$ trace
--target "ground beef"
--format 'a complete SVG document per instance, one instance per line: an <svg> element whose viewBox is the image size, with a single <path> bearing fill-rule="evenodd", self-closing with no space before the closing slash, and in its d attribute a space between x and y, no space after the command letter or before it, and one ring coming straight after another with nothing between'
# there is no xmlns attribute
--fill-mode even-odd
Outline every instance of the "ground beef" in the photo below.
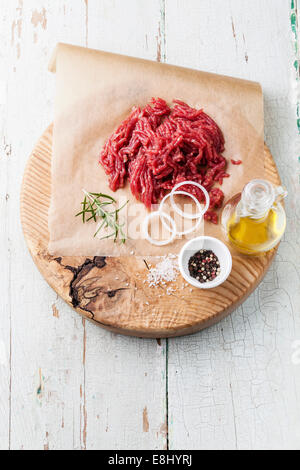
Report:
<svg viewBox="0 0 300 470"><path fill-rule="evenodd" d="M152 98L151 102L142 109L138 107L134 107L130 115L108 139L100 155L100 161L109 177L110 188L114 191L122 187L129 181L131 190L134 196L149 208L160 201L163 196L177 184L186 180L191 180L201 184L208 190L211 198L210 211L205 219L217 223L217 215L212 209L219 209L222 205L225 194L218 188L213 188L215 183L222 184L224 178L230 176L225 171L227 163L222 154L224 150L224 137L216 122L202 110L194 109L181 101L175 99L173 109L161 98ZM204 198L202 191L194 186L182 186L181 190L187 191L195 195L201 203Z"/></svg>

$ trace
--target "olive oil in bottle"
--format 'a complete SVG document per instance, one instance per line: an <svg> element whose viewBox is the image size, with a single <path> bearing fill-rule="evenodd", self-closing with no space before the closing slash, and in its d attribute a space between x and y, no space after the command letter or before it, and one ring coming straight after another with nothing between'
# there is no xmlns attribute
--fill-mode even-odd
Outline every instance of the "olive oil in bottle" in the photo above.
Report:
<svg viewBox="0 0 300 470"><path fill-rule="evenodd" d="M256 255L268 251L277 245L281 238L286 228L286 216L281 201L288 193L281 187L274 188L271 183L263 180L251 180L245 187L242 193L237 195L230 200L225 207L222 214L222 225L230 244L239 251L245 254Z"/></svg>

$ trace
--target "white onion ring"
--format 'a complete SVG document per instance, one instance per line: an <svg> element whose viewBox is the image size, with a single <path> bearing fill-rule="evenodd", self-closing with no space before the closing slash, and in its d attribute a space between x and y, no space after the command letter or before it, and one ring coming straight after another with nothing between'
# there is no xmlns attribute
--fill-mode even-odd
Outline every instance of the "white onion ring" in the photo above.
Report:
<svg viewBox="0 0 300 470"><path fill-rule="evenodd" d="M176 225L174 220L172 217L165 213L160 211L156 211L151 213L145 218L143 225L143 228L145 236L148 242L149 242L154 245L159 246L163 246L173 242L176 236ZM153 240L150 236L148 231L149 225L149 221L156 216L158 216L162 221L164 217L166 219L167 219L170 224L168 228L169 232L171 228L172 226L172 230L170 238L166 240L161 241Z"/></svg>
<svg viewBox="0 0 300 470"><path fill-rule="evenodd" d="M171 192L171 200L172 206L177 214L181 216L192 220L201 217L206 213L209 207L210 202L210 198L208 193L207 191L203 186L196 182L190 181L185 181L175 185ZM181 187L186 185L192 185L198 187L204 193L206 201L206 204L203 210L196 214L188 214L184 213L181 209L178 208L174 200L174 193Z"/></svg>
<svg viewBox="0 0 300 470"><path fill-rule="evenodd" d="M185 231L181 232L176 231L176 236L181 236L189 234L198 229L199 225L200 225L202 220L202 216L199 216L196 224L191 228ZM190 193L183 191L175 191L172 195L178 194L187 196L194 200L194 201L201 212L201 207L200 203L194 195ZM168 193L162 200L160 204L158 212L160 213L164 213L162 209L165 202L169 197L171 197L172 193ZM171 232L171 228L165 221L163 217L161 219L162 225L166 228ZM175 203L174 205L172 204L173 209L175 210ZM187 215L187 214L183 212L183 214Z"/></svg>

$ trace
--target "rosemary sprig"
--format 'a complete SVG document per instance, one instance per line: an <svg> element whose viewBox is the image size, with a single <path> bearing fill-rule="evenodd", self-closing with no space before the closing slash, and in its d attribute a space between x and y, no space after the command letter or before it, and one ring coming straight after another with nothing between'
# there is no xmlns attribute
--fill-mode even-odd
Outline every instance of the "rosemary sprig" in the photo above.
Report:
<svg viewBox="0 0 300 470"><path fill-rule="evenodd" d="M127 237L123 229L125 224L119 224L119 212L127 205L129 201L119 208L112 211L107 210L107 208L113 206L117 201L111 196L101 193L93 193L82 190L85 196L83 202L81 202L82 210L75 217L82 216L83 224L93 219L96 223L99 218L103 220L102 221L94 235L95 238L102 229L110 229L113 231L109 234L99 239L101 240L113 237L115 242L120 238L121 243L125 243Z"/></svg>

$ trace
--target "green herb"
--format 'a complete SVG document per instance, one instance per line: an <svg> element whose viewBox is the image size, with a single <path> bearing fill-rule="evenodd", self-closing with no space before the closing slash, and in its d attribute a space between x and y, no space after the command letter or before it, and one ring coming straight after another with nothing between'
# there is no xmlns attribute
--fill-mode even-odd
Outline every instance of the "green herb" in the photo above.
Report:
<svg viewBox="0 0 300 470"><path fill-rule="evenodd" d="M83 224L93 219L96 223L98 219L102 220L94 236L95 237L99 234L102 229L111 229L111 233L99 239L101 240L113 237L115 242L119 239L124 244L127 238L123 228L125 224L119 224L119 213L128 203L128 201L118 209L110 210L118 202L112 197L102 193L93 193L83 190L85 196L83 202L81 202L82 210L75 217L82 216Z"/></svg>

